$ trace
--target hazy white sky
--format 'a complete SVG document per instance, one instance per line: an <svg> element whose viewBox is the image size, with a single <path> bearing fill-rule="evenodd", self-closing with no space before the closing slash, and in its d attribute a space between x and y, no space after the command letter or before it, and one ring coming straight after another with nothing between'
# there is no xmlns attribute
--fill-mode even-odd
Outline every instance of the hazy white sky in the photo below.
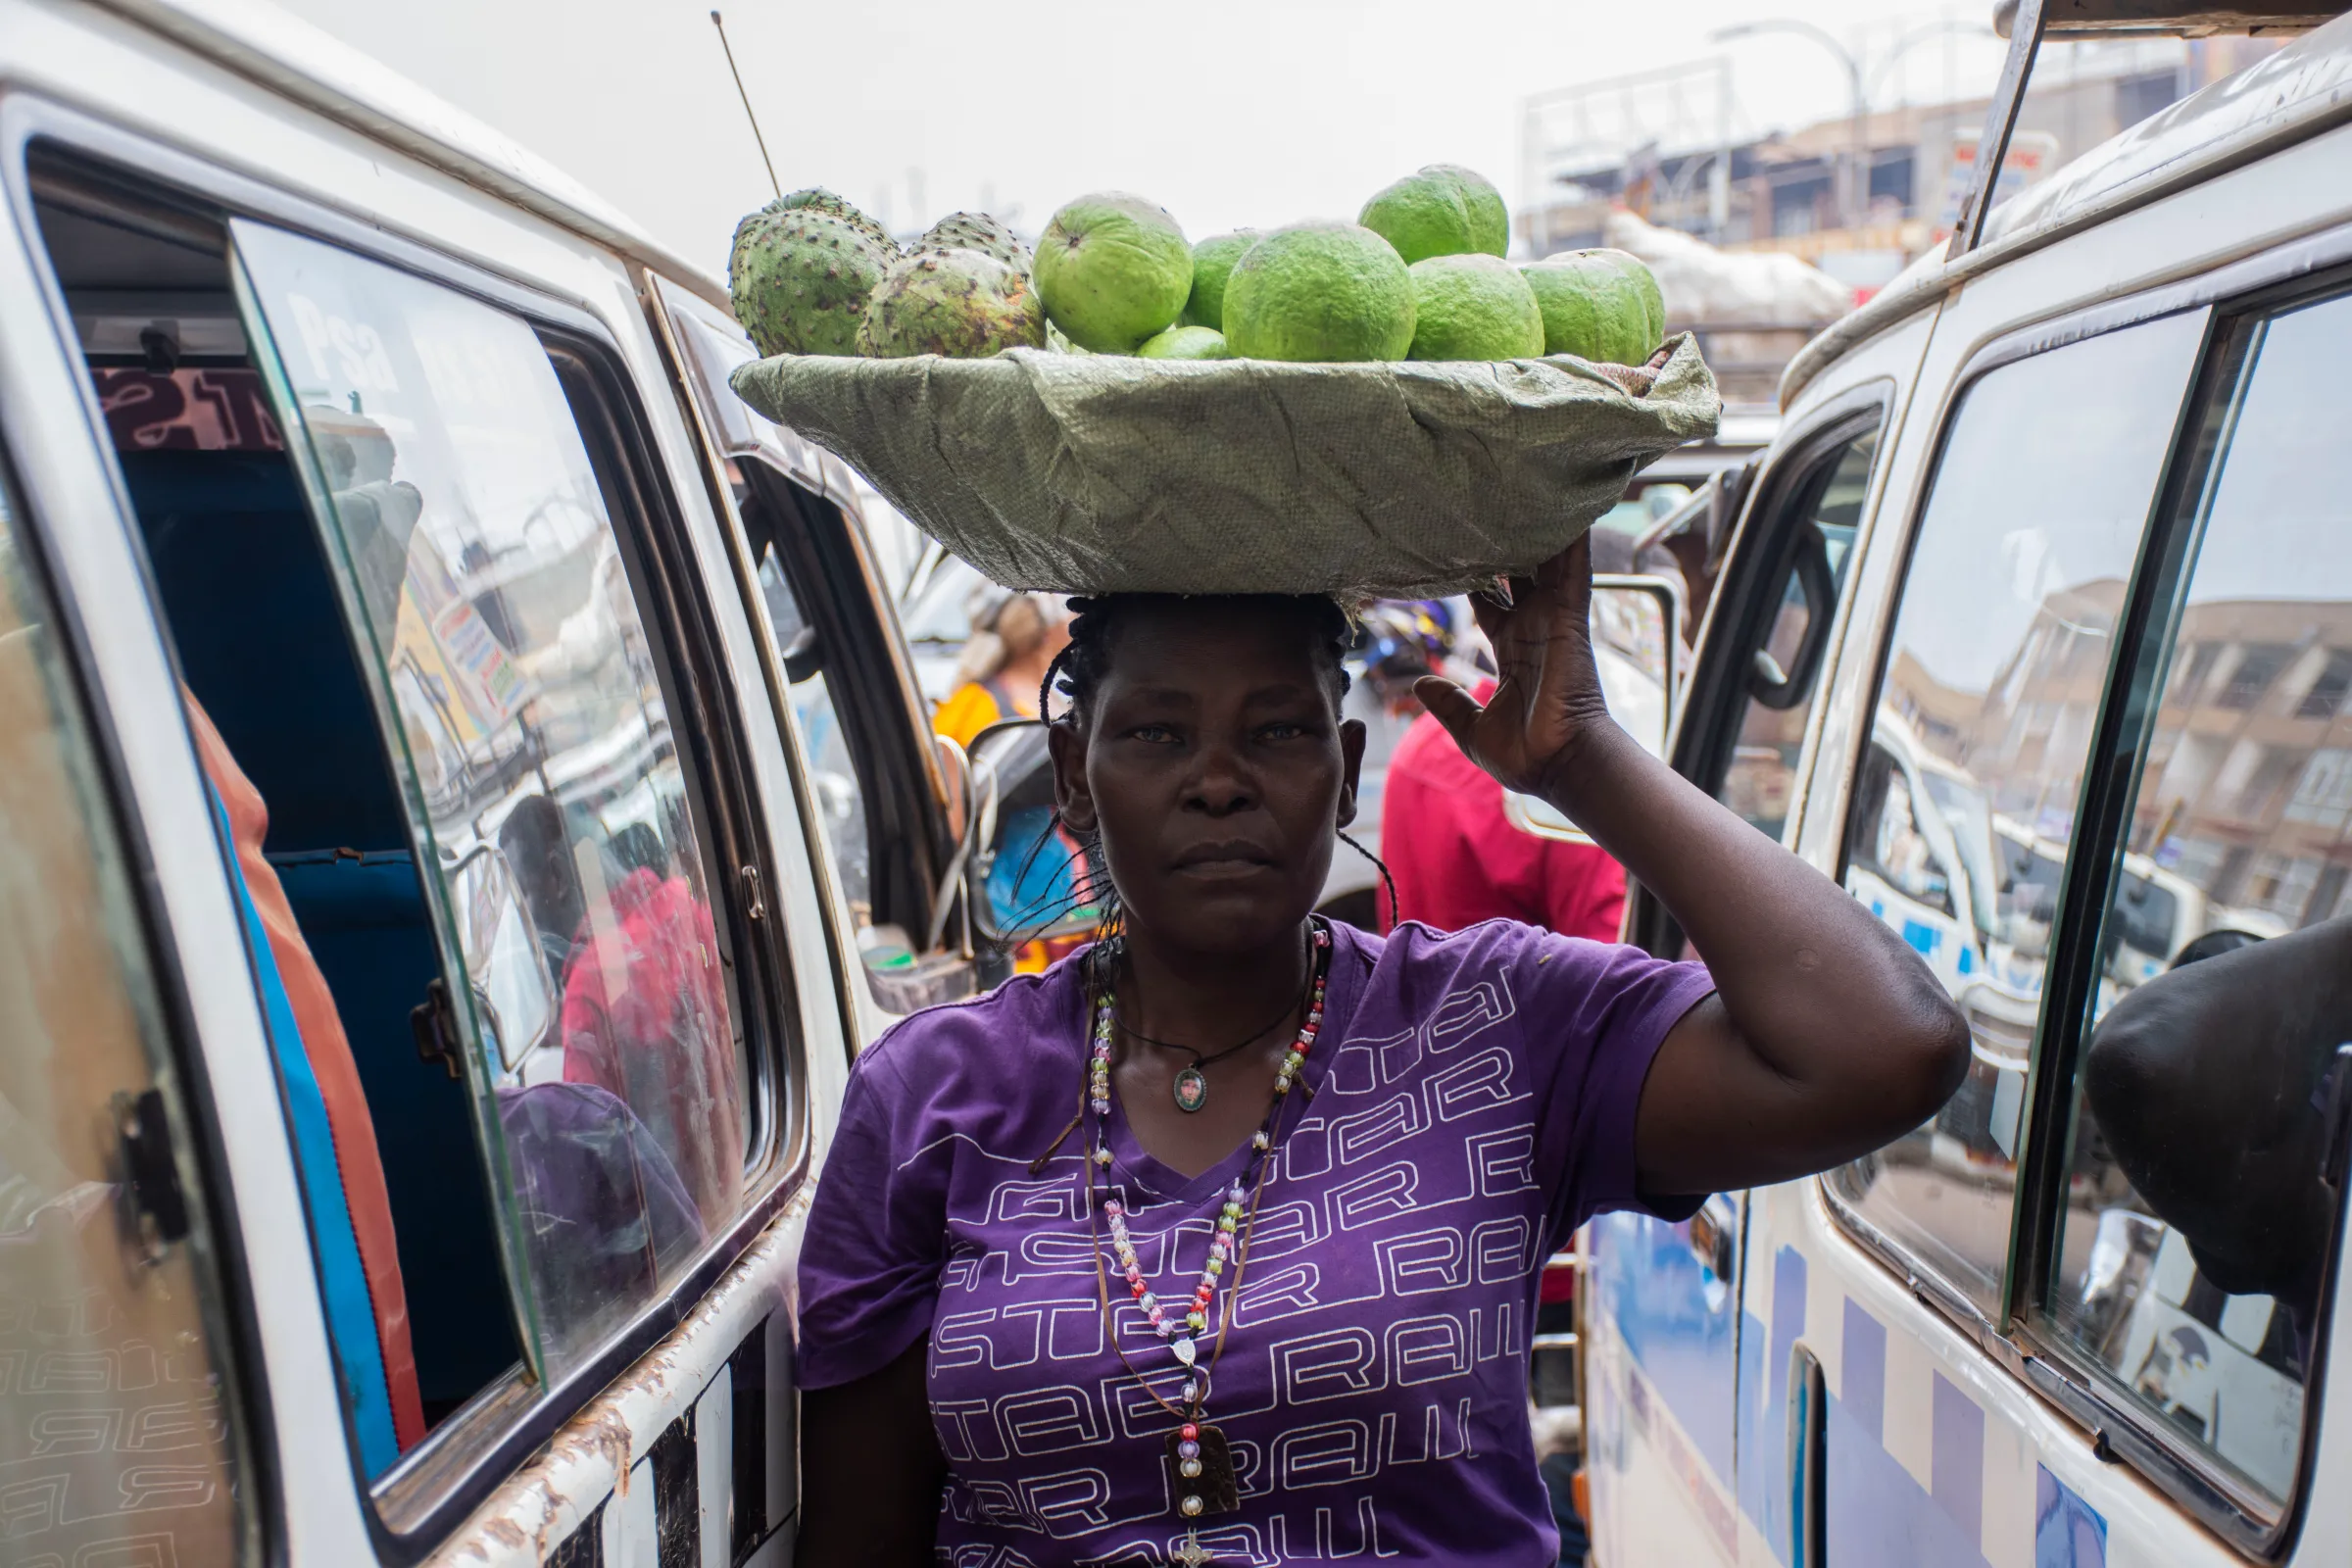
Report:
<svg viewBox="0 0 2352 1568"><path fill-rule="evenodd" d="M1192 236L1318 217L1351 217L1372 190L1427 162L1456 162L1481 170L1517 201L1521 101L1528 94L1728 51L1743 120L1752 127L1792 126L1846 111L1844 69L1820 44L1781 35L1711 45L1709 31L1731 23L1797 15L1826 28L1875 63L1938 18L1988 19L1992 7L1929 0L1203 0L1165 9L1100 0L1038 0L1011 8L924 0L820 5L737 2L726 8L729 32L783 186L825 184L907 228L958 208L989 208L1032 232L1067 198L1102 187L1138 191L1167 206ZM507 132L588 184L685 255L721 269L734 220L771 194L702 0L283 0L292 10ZM1996 41L1948 34L1922 41L1882 76L1879 104L1985 91L2001 59Z"/></svg>

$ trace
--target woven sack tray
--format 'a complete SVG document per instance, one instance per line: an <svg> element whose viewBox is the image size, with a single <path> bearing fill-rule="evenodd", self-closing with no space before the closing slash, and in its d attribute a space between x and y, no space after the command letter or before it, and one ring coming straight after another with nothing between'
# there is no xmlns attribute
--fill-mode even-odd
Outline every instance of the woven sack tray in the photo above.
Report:
<svg viewBox="0 0 2352 1568"><path fill-rule="evenodd" d="M843 458L924 531L1004 587L1061 593L1320 593L1407 597L1457 592L1542 564L1584 533L1648 461L1716 429L1721 399L1692 338L1681 334L1647 368L1600 367L1569 356L1491 363L1414 362L1316 365L1255 361L1171 362L1017 349L984 360L775 357L739 367L731 385L754 409Z"/></svg>

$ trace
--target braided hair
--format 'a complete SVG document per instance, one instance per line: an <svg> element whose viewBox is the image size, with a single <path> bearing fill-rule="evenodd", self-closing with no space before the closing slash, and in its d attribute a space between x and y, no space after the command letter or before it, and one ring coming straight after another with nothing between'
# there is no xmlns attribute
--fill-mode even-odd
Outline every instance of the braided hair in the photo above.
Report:
<svg viewBox="0 0 2352 1568"><path fill-rule="evenodd" d="M1112 645L1121 624L1133 610L1159 604L1211 602L1178 595L1119 594L1096 597L1072 597L1068 603L1073 615L1068 643L1056 656L1041 683L1038 712L1050 722L1086 722L1094 696L1109 667ZM1347 694L1350 680L1345 663L1357 630L1338 602L1326 596L1230 596L1261 608L1269 614L1306 619L1336 707ZM1057 693L1069 701L1062 716L1056 721L1052 701Z"/></svg>

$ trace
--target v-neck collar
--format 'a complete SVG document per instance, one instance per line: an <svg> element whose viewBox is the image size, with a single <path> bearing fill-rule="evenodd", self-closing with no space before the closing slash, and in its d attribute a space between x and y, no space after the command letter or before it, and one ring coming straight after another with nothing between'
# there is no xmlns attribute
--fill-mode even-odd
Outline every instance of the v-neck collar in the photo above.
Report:
<svg viewBox="0 0 2352 1568"><path fill-rule="evenodd" d="M1303 1107L1319 1091L1330 1061L1344 1044L1361 994L1364 968L1359 933L1342 922L1333 922L1321 1026L1278 1119L1273 1141L1276 1175L1287 1139L1306 1113ZM1111 1179L1128 1181L1154 1203L1178 1203L1189 1207L1232 1185L1248 1165L1254 1128L1226 1156L1197 1176L1189 1177L1147 1152L1135 1136L1114 1080L1104 1133L1112 1154ZM1081 1040L1091 1042L1094 1017L1088 1005Z"/></svg>

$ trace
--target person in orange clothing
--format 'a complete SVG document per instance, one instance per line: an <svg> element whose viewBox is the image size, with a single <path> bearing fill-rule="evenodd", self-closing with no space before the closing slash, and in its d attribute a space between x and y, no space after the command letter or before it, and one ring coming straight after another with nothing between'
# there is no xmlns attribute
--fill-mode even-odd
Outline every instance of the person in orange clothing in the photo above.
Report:
<svg viewBox="0 0 2352 1568"><path fill-rule="evenodd" d="M1037 717L1038 691L1054 658L1069 641L1067 610L1046 594L1008 593L990 584L975 592L969 606L972 632L956 667L957 687L934 713L934 731L966 746L987 726L1008 716Z"/></svg>
<svg viewBox="0 0 2352 1568"><path fill-rule="evenodd" d="M1627 894L1624 869L1598 847L1541 839L1512 826L1505 816L1502 787L1467 758L1436 719L1425 712L1413 722L1392 757L1385 785L1380 849L1394 878L1396 906L1382 891L1378 905L1383 932L1407 919L1448 932L1494 918L1511 918L1566 936L1608 942L1618 941ZM1491 700L1495 684L1490 677L1471 693L1481 703Z"/></svg>
<svg viewBox="0 0 2352 1568"><path fill-rule="evenodd" d="M323 1099L346 1200L376 1325L396 1439L403 1451L423 1439L425 1428L389 1197L367 1097L333 996L300 931L275 870L263 852L270 817L266 804L194 696L182 687L183 702L201 763L225 811L247 893L265 930L304 1049Z"/></svg>

